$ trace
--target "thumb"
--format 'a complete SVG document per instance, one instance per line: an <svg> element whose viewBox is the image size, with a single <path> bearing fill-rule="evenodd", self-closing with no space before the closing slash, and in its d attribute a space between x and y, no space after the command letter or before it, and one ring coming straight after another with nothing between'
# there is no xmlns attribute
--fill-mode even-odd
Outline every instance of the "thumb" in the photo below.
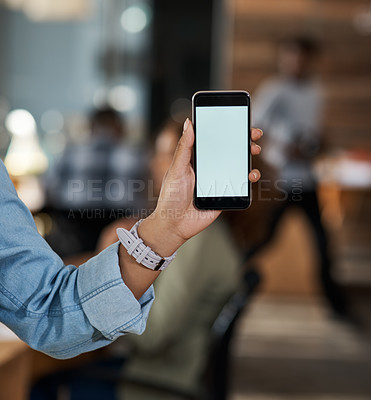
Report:
<svg viewBox="0 0 371 400"><path fill-rule="evenodd" d="M173 162L173 167L177 169L186 167L190 163L193 149L194 137L194 132L193 127L191 121L187 118L184 124L183 133L179 141L174 155Z"/></svg>

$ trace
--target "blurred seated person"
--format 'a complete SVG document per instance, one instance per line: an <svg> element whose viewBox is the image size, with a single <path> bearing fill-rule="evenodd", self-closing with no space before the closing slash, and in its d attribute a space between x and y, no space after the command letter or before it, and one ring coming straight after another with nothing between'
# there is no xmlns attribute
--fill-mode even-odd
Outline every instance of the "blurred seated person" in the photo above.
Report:
<svg viewBox="0 0 371 400"><path fill-rule="evenodd" d="M47 209L51 214L54 223L52 232L47 236L48 242L59 255L63 257L94 250L101 230L111 222L124 216L129 216L146 208L146 200L147 196L144 189L148 171L148 158L145 151L126 142L121 117L117 112L108 108L93 111L90 119L91 135L88 143L68 146L61 157L48 174L46 178Z"/></svg>
<svg viewBox="0 0 371 400"><path fill-rule="evenodd" d="M219 218L216 222L181 247L166 274L161 274L155 284L156 299L152 307L145 332L141 336L127 335L125 341L117 341L110 349L112 354L119 354L122 347L130 349L121 363L114 356L110 362L106 361L98 365L105 369L105 375L109 375L110 370L122 370L122 375L179 389L197 392L201 383L202 374L206 365L211 327L221 308L237 288L240 277L239 267L241 259L233 240L229 227L223 219ZM76 370L69 384L71 400L93 400L102 398L106 400L121 399L129 400L136 399L144 399L149 400L174 398L152 392L142 387L125 384L115 387L113 383L102 383L84 378ZM181 133L181 125L175 122L168 122L161 130L155 142L155 150L151 165L154 186L158 194L164 176L169 167ZM99 242L98 252L116 241L116 228L122 226L122 221L117 221L105 229ZM33 399L52 400L51 396ZM89 365L84 370L89 374Z"/></svg>
<svg viewBox="0 0 371 400"><path fill-rule="evenodd" d="M127 342L132 346L132 352L124 367L124 373L128 376L187 390L197 390L207 358L208 343L211 326L223 305L237 288L239 277L240 256L231 238L228 226L220 219L180 249L169 273L160 276L155 287L156 298L149 317L146 330L141 337L127 336ZM156 140L154 156L151 164L155 190L159 192L163 178L171 163L174 152L181 133L181 125L175 122L169 122L163 127ZM117 388L118 399L152 399L163 398L163 394L159 397L144 389L128 385ZM110 245L112 241L104 242L104 236L101 243L102 247ZM108 230L104 233L109 237L111 235Z"/></svg>
<svg viewBox="0 0 371 400"><path fill-rule="evenodd" d="M312 230L320 259L319 276L326 296L335 315L342 316L346 314L346 305L342 292L332 276L332 262L329 252L327 235L322 224L316 189L317 184L312 165L321 145L322 139L322 118L324 102L321 83L312 76L318 52L318 44L310 38L302 37L297 37L282 42L279 48L278 57L278 76L263 83L258 89L254 97L254 103L253 124L263 127L265 135L263 159L271 169L275 170L275 177L271 184L279 194L276 199L279 206L275 212L265 214L270 217L270 231L259 245L250 250L249 257L272 239L283 216L290 207L297 207L305 214Z"/></svg>

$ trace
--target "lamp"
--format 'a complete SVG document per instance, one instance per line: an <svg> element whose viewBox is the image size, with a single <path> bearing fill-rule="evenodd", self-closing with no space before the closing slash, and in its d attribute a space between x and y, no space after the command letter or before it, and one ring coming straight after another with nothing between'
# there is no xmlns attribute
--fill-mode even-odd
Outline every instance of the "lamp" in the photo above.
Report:
<svg viewBox="0 0 371 400"><path fill-rule="evenodd" d="M12 137L10 145L4 161L9 173L13 176L38 175L46 171L48 164L48 159L41 149L36 132L36 124L32 115L26 110L18 109L20 110L14 110L9 113L5 121L5 125L7 129L12 135Z"/></svg>
<svg viewBox="0 0 371 400"><path fill-rule="evenodd" d="M5 123L6 128L12 135L11 142L4 161L10 175L17 190L19 197L23 200L30 210L34 212L42 208L44 201L44 197L40 182L37 176L45 172L48 167L48 160L46 156L43 152L39 143L36 131L36 124L32 115L27 110L18 109L10 112L6 118Z"/></svg>

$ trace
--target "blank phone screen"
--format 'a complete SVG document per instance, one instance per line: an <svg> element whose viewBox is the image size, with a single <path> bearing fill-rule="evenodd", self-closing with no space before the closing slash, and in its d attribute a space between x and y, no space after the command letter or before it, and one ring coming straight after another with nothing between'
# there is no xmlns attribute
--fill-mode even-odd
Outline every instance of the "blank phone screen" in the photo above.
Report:
<svg viewBox="0 0 371 400"><path fill-rule="evenodd" d="M200 106L195 108L196 116L196 166L197 182L196 191L197 197L243 197L249 195L248 172L248 162L249 164L248 106Z"/></svg>

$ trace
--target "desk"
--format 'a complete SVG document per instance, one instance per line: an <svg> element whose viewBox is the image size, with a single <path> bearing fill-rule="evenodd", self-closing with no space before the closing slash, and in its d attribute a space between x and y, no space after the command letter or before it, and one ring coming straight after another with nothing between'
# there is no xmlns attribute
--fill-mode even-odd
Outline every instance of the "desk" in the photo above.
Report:
<svg viewBox="0 0 371 400"><path fill-rule="evenodd" d="M104 357L105 353L105 349L99 349L93 352L87 353L68 360L57 360L39 352L33 350L2 324L0 322L0 400L28 400L31 385L39 379L44 377L51 373L62 370L77 367L93 360L97 357Z"/></svg>
<svg viewBox="0 0 371 400"><path fill-rule="evenodd" d="M28 400L30 380L30 360L31 352L29 347L15 336L7 333L7 329L1 324L0 335L0 400Z"/></svg>
<svg viewBox="0 0 371 400"><path fill-rule="evenodd" d="M319 181L319 196L323 219L331 234L332 242L332 248L336 262L336 275L341 282L349 286L369 286L371 282L371 272L370 268L371 256L370 242L371 238L370 226L371 220L371 154L365 151L349 151L333 157L328 157L320 161L317 165L317 170Z"/></svg>
<svg viewBox="0 0 371 400"><path fill-rule="evenodd" d="M331 229L337 230L343 227L345 218L362 222L363 217L362 213L368 214L370 210L366 210L367 205L365 199L371 194L371 154L363 152L347 152L334 156L329 156L318 161L315 167L319 183L319 194L321 202L323 216Z"/></svg>

